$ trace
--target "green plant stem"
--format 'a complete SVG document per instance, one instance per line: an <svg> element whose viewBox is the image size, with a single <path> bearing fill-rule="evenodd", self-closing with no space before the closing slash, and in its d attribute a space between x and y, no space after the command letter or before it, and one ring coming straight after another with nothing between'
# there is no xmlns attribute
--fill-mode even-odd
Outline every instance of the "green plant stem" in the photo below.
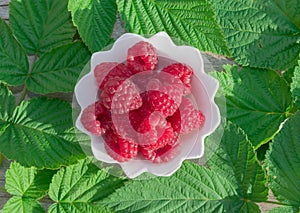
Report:
<svg viewBox="0 0 300 213"><path fill-rule="evenodd" d="M4 158L4 157L0 152L0 168L2 166Z"/></svg>
<svg viewBox="0 0 300 213"><path fill-rule="evenodd" d="M0 187L0 191L7 192L5 188Z"/></svg>

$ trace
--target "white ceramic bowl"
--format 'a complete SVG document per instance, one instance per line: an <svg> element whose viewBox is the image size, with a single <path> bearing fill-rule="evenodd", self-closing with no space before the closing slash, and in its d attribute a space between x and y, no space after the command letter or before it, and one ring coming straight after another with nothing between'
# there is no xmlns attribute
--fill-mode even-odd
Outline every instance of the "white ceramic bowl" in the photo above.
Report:
<svg viewBox="0 0 300 213"><path fill-rule="evenodd" d="M204 63L201 55L198 49L188 46L176 46L168 35L164 32L160 32L149 38L145 38L139 35L127 33L121 36L114 44L110 50L97 52L92 55L90 72L81 78L78 82L75 88L75 95L82 111L76 121L76 127L83 132L87 134L91 137L91 149L96 159L108 163L116 163L120 165L125 173L130 179L138 176L144 172L148 172L158 176L169 176L177 170L185 159L193 159L202 157L204 153L204 139L216 129L220 122L220 115L219 110L214 101L214 97L217 91L219 85L218 81L207 74L204 70ZM83 110L89 105L93 103L97 100L98 87L95 80L93 73L94 68L99 64L103 62L122 62L126 61L127 51L131 46L140 41L146 41L152 44L157 50L158 56L169 58L172 60L187 64L193 68L194 72L194 76L192 82L192 95L198 107L203 113L206 119L204 125L199 131L195 131L187 135L183 135L180 139L179 154L169 162L157 164L146 160L138 159L133 159L127 162L120 163L109 156L106 152L103 142L103 138L98 136L93 135L86 130L82 125L80 118Z"/></svg>

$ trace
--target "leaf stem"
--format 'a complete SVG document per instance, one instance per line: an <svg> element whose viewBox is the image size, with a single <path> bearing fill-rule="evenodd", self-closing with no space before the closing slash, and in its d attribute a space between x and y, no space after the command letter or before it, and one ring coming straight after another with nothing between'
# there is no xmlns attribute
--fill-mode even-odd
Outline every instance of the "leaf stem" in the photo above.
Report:
<svg viewBox="0 0 300 213"><path fill-rule="evenodd" d="M2 191L7 193L6 189L1 187L0 186L0 191Z"/></svg>
<svg viewBox="0 0 300 213"><path fill-rule="evenodd" d="M0 168L2 166L4 158L4 157L0 152Z"/></svg>

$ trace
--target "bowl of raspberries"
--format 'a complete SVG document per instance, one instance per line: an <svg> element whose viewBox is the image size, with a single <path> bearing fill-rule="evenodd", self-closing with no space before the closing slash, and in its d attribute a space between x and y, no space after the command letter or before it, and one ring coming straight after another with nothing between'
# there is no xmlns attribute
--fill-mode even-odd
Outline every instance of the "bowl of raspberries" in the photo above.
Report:
<svg viewBox="0 0 300 213"><path fill-rule="evenodd" d="M106 163L119 164L128 178L134 178L145 172L151 173L158 176L168 176L174 173L180 166L184 160L202 157L204 153L204 139L216 129L220 122L220 112L214 101L214 97L218 88L218 81L205 73L202 57L198 49L188 46L177 46L166 33L160 32L149 38L129 33L123 35L115 42L110 50L97 52L92 55L90 72L81 78L75 86L75 96L80 107L81 111L76 121L76 127L91 137L91 149L96 159Z"/></svg>

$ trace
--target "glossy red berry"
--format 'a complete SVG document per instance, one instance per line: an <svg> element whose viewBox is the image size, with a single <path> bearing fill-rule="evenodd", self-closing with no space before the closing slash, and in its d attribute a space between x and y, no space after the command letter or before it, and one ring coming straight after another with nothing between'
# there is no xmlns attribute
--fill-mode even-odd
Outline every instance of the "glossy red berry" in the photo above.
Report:
<svg viewBox="0 0 300 213"><path fill-rule="evenodd" d="M93 134L97 135L101 135L105 133L107 129L111 128L111 115L110 113L105 107L102 103L102 101L98 101L94 103L93 103L83 110L81 117L81 122L85 129L86 129Z"/></svg>
<svg viewBox="0 0 300 213"><path fill-rule="evenodd" d="M158 58L156 50L153 46L153 45L148 42L142 41L140 41L128 49L127 62L128 67L135 73L143 72L144 71L155 70L156 67L158 62Z"/></svg>
<svg viewBox="0 0 300 213"><path fill-rule="evenodd" d="M171 124L173 128L176 132L179 132L185 134L192 132L193 130L201 128L204 124L205 120L205 116L204 115L200 110L196 109L194 105L191 100L185 97L184 97L179 108L174 114L174 115L166 119L171 123Z"/></svg>
<svg viewBox="0 0 300 213"><path fill-rule="evenodd" d="M140 96L139 91L135 84L130 80L128 79L124 80L123 78L115 77L107 81L107 82L104 89L100 94L100 98L103 102L104 106L109 109L112 113L119 114L127 113L128 111L137 109L137 108L141 107L142 103L142 100Z"/></svg>
<svg viewBox="0 0 300 213"><path fill-rule="evenodd" d="M130 77L132 74L131 70L124 64L123 63L111 62L103 62L95 67L94 71L94 75L97 83L100 89L104 89L105 88L105 84L111 79L117 77L124 80Z"/></svg>
<svg viewBox="0 0 300 213"><path fill-rule="evenodd" d="M108 131L104 136L104 145L107 152L112 158L120 162L128 161L129 160L135 157L138 153L138 144L131 140L125 139L118 135L112 131Z"/></svg>
<svg viewBox="0 0 300 213"><path fill-rule="evenodd" d="M185 64L181 63L174 63L170 65L164 68L163 68L162 72L171 74L172 75L176 78L181 80L182 82L185 86L184 91L184 95L191 93L192 88L191 83L192 77L194 72L192 68L189 66Z"/></svg>

